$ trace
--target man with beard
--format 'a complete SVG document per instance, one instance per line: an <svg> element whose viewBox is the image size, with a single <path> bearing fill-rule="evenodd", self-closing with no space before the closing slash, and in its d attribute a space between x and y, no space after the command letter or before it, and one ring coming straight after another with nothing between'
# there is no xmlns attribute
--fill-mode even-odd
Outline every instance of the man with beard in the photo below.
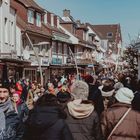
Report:
<svg viewBox="0 0 140 140"><path fill-rule="evenodd" d="M0 140L21 140L24 131L23 130L22 123L21 125L20 120L16 112L15 111L10 98L9 96L9 92L7 88L3 87L0 87Z"/></svg>

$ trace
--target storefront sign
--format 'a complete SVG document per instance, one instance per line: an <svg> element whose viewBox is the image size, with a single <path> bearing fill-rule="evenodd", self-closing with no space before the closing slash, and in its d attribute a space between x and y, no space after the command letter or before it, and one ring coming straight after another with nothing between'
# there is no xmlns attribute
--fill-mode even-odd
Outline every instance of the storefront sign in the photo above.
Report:
<svg viewBox="0 0 140 140"><path fill-rule="evenodd" d="M77 59L77 64L82 65L88 65L92 63L92 61L89 59ZM95 63L94 59L93 62L93 63Z"/></svg>
<svg viewBox="0 0 140 140"><path fill-rule="evenodd" d="M41 65L44 66L49 66L49 59L47 58L41 58Z"/></svg>
<svg viewBox="0 0 140 140"><path fill-rule="evenodd" d="M62 59L58 58L52 58L52 64L62 64Z"/></svg>

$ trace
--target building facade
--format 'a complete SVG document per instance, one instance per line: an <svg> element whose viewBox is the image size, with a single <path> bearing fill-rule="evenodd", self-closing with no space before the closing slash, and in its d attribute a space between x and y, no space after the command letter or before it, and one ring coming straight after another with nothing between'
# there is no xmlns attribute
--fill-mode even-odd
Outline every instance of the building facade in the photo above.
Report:
<svg viewBox="0 0 140 140"><path fill-rule="evenodd" d="M17 47L16 40L16 9L10 5L10 1L8 0L4 0L0 1L0 70L1 74L0 75L0 80L2 84L8 84L11 82L15 82L22 77L22 72L24 65L28 63L28 62L21 60L17 55L18 45Z"/></svg>

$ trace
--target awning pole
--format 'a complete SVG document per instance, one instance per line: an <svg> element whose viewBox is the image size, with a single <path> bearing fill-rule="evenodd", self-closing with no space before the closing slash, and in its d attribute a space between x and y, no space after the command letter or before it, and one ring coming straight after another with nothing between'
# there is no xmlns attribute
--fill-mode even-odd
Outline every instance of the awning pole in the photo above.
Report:
<svg viewBox="0 0 140 140"><path fill-rule="evenodd" d="M27 37L32 48L36 57L39 67L40 74L41 82L42 87L43 85L43 78L42 71L41 64L39 60L39 57L34 48L34 46L29 37L27 33L24 34L27 36Z"/></svg>
<svg viewBox="0 0 140 140"><path fill-rule="evenodd" d="M77 76L77 80L79 80L79 72L77 64L77 61L70 47L69 48L70 52L74 60L76 66Z"/></svg>

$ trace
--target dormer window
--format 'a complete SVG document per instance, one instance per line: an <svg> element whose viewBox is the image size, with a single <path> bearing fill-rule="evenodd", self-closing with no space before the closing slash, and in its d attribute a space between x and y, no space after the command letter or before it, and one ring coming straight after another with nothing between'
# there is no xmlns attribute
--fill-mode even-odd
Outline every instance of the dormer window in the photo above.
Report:
<svg viewBox="0 0 140 140"><path fill-rule="evenodd" d="M107 34L107 38L112 38L113 37L113 33L112 32L108 32Z"/></svg>
<svg viewBox="0 0 140 140"><path fill-rule="evenodd" d="M28 10L28 22L34 24L34 11L32 10Z"/></svg>
<svg viewBox="0 0 140 140"><path fill-rule="evenodd" d="M41 15L42 14L38 13L36 15L36 26L41 27Z"/></svg>

